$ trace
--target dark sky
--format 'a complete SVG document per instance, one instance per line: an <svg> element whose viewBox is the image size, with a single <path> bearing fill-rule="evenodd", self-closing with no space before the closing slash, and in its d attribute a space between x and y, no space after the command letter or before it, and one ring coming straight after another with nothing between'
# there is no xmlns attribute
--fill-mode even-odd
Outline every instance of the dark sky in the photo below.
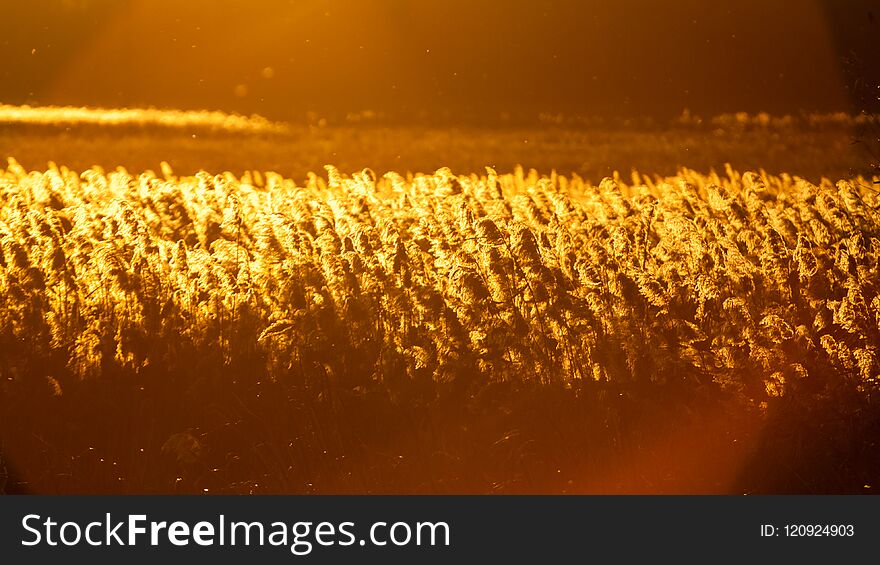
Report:
<svg viewBox="0 0 880 565"><path fill-rule="evenodd" d="M0 41L0 102L20 103L207 108L260 114L279 119L298 119L310 111L333 117L367 109L401 118L423 114L454 120L497 116L502 112L528 117L544 112L589 115L671 117L688 108L699 115L738 111L785 113L857 109L851 90L857 76L880 82L877 60L880 11L869 13L876 2L845 0L670 0L663 2L624 0L292 0L33 0L26 2L0 1L0 17L5 22Z"/></svg>

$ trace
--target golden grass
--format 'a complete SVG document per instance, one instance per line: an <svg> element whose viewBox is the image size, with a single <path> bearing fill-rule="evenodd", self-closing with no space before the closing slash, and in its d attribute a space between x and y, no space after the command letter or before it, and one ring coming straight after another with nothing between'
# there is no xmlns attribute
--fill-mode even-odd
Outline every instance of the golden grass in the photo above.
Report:
<svg viewBox="0 0 880 565"><path fill-rule="evenodd" d="M258 115L245 116L217 111L187 111L174 109L168 110L151 108L143 109L133 108L109 109L67 106L47 106L37 107L0 104L0 124L54 126L58 127L87 125L91 126L112 127L126 126L131 127L156 127L180 129L189 129L196 128L230 132L255 133L283 133L287 131L286 125L270 121Z"/></svg>
<svg viewBox="0 0 880 565"><path fill-rule="evenodd" d="M228 364L243 350L259 356L272 380L317 370L334 378L364 381L398 378L452 381L466 374L486 380L691 380L740 388L757 401L782 394L824 368L864 389L878 386L878 198L863 179L813 185L803 180L750 173L702 176L688 170L659 183L634 174L632 183L608 178L592 187L575 178L524 173L456 176L448 170L406 178L392 172L378 179L369 170L347 177L328 166L329 180L313 175L305 187L274 174L175 176L167 166L162 175L90 170L81 174L57 168L29 173L12 161L0 175L0 238L3 248L1 319L10 339L27 340L34 352L67 355L66 371L80 378L97 377L108 362L136 373L152 363L173 363L168 350L182 345L218 354ZM303 368L304 356L320 366ZM350 354L358 369L343 364Z"/></svg>

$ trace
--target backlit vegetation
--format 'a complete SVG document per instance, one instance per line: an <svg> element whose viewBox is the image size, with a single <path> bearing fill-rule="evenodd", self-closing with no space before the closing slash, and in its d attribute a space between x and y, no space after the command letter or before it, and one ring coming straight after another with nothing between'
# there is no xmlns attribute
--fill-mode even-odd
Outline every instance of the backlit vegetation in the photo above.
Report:
<svg viewBox="0 0 880 565"><path fill-rule="evenodd" d="M0 104L0 124L14 125L67 127L71 126L130 127L160 127L178 129L191 129L195 128L229 132L262 133L281 133L287 130L285 125L270 121L260 116L244 116L216 111L196 111L148 109L107 109L67 106L49 106L35 107Z"/></svg>

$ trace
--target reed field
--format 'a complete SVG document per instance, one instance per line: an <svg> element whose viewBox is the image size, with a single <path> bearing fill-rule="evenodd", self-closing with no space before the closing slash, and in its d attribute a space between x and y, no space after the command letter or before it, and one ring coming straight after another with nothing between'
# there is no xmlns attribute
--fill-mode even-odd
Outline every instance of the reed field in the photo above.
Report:
<svg viewBox="0 0 880 565"><path fill-rule="evenodd" d="M12 492L422 492L775 492L869 492L880 487L880 194L868 176L814 178L727 166L714 172L679 168L675 174L612 173L597 179L515 166L462 173L443 167L429 174L326 167L299 179L266 170L179 172L161 156L154 169L25 167L11 155L0 174L0 488ZM215 117L235 131L266 128L279 135L276 123Z"/></svg>

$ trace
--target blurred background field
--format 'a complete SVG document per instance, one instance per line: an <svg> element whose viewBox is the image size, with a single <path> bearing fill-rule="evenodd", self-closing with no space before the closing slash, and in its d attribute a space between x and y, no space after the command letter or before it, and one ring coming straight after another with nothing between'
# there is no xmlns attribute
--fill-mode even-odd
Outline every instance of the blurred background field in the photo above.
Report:
<svg viewBox="0 0 880 565"><path fill-rule="evenodd" d="M232 132L192 126L169 128L154 125L101 127L94 125L44 125L0 124L0 156L15 156L26 168L41 169L50 161L79 171L98 165L110 170L120 165L132 172L157 169L163 159L183 175L202 170L240 174L247 170L272 171L302 181L310 171L320 171L330 162L343 171L356 172L368 166L380 174L388 171L429 173L445 166L460 174L480 173L488 165L507 172L518 164L545 173L576 174L595 183L616 171L627 178L633 169L653 175L672 175L682 165L703 172L723 170L727 162L737 170L764 170L773 174L784 172L817 181L821 176L837 179L870 173L871 156L863 143L853 143L859 131L850 123L779 126L714 125L708 121L701 125L641 123L609 123L522 125L487 127L396 126L377 123L289 124L284 132Z"/></svg>

